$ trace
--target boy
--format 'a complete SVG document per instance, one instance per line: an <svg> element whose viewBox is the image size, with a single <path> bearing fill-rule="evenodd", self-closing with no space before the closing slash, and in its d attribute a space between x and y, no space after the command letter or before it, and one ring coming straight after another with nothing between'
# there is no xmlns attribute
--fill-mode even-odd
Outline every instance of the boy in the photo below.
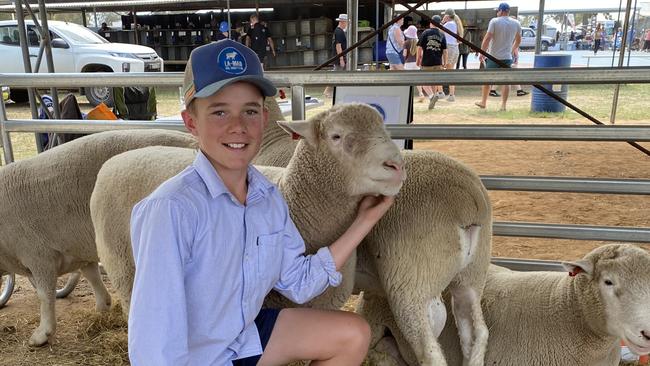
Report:
<svg viewBox="0 0 650 366"><path fill-rule="evenodd" d="M131 236L136 269L129 319L129 354L132 365L277 365L305 359L314 361L311 365L359 365L363 360L369 344L369 328L363 319L352 313L311 309L260 309L265 296L273 288L296 302L305 302L340 282L339 270L351 253L394 201L389 197L366 197L360 204L357 217L349 229L333 244L308 257L304 255L305 245L289 216L287 206L277 188L249 164L260 148L263 130L268 122L268 111L263 108L264 97L274 97L276 89L264 76L255 52L234 41L223 40L194 49L186 66L184 85L186 109L182 113L185 126L197 138L200 149L193 164L171 179L134 207L131 219Z"/></svg>

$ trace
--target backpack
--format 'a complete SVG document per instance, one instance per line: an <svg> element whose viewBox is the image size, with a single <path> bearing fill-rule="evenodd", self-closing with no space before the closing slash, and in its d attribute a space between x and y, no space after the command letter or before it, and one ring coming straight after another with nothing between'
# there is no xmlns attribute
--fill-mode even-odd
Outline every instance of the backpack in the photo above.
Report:
<svg viewBox="0 0 650 366"><path fill-rule="evenodd" d="M154 120L157 115L156 97L155 88L151 87L130 86L130 87L113 87L114 107L113 112L118 118L128 120Z"/></svg>

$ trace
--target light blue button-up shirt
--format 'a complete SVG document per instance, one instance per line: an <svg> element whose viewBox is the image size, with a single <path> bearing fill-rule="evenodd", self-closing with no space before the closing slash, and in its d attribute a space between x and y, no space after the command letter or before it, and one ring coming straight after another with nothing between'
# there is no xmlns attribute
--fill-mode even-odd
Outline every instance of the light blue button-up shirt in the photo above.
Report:
<svg viewBox="0 0 650 366"><path fill-rule="evenodd" d="M251 165L248 170L248 192L245 205L241 204L228 190L204 154L199 152L193 164L163 184L134 207L131 218L131 237L136 270L129 316L129 356L133 366L228 365L232 360L262 354L262 349L254 320L261 308L265 297L273 288L296 303L303 303L322 293L328 285L337 286L341 279L329 250L323 247L314 255L304 256L305 245L289 215L286 203L276 187Z"/></svg>

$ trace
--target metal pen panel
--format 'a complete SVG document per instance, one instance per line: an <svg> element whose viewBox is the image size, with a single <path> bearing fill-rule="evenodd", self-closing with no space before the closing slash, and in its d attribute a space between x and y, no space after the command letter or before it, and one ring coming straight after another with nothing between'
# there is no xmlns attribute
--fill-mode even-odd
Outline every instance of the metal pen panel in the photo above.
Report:
<svg viewBox="0 0 650 366"><path fill-rule="evenodd" d="M559 192L582 193L609 194L644 195L650 195L650 180L636 179L610 179L588 178L558 177L541 177L537 176L533 177L517 176L481 176L481 180L488 190L500 190L538 192Z"/></svg>
<svg viewBox="0 0 650 366"><path fill-rule="evenodd" d="M542 238L605 241L614 241L631 242L650 243L650 228L626 227L616 227L562 224L550 224L519 222L494 222L493 227L493 234L501 236L531 237Z"/></svg>

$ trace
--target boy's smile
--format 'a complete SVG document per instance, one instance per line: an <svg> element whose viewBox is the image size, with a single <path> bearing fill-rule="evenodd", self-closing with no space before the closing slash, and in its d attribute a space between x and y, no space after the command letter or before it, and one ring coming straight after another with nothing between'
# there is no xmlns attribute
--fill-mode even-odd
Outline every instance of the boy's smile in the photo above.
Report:
<svg viewBox="0 0 650 366"><path fill-rule="evenodd" d="M191 107L183 112L183 119L188 130L197 138L200 148L210 161L225 183L232 180L239 181L246 178L248 166L259 150L261 145L263 131L268 121L268 112L264 109L262 95L256 86L247 82L237 82L225 87L213 95L205 98L196 98Z"/></svg>

